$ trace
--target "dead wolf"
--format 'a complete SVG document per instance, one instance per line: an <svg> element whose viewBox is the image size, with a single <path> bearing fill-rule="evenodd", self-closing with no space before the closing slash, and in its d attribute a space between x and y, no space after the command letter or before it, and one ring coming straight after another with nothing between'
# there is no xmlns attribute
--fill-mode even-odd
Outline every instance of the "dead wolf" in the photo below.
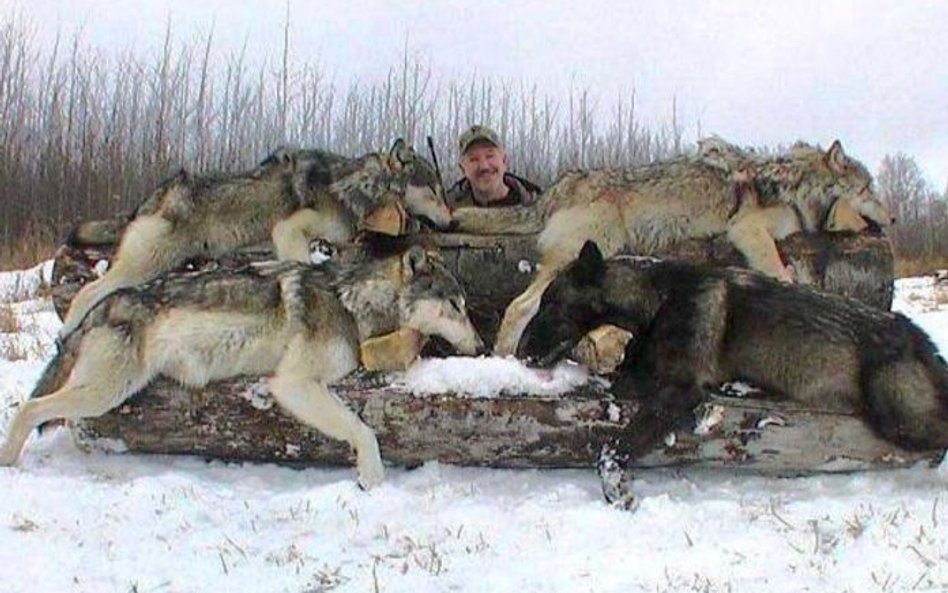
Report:
<svg viewBox="0 0 948 593"><path fill-rule="evenodd" d="M119 288L136 285L176 267L192 257L215 258L241 247L272 240L277 259L308 262L310 240L320 238L335 242L347 242L377 214L389 208L427 218L437 226L446 228L451 221L440 179L434 167L399 139L388 153L372 153L353 159L318 150L277 150L248 173L191 175L184 170L165 182L139 205L123 231L113 262L105 275L83 287L74 299L61 328L60 337L68 336L97 302ZM95 242L94 234L102 225L91 224L79 227L72 238L73 243Z"/></svg>
<svg viewBox="0 0 948 593"><path fill-rule="evenodd" d="M336 265L332 260L320 266L286 262L268 262L232 270L207 271L189 275L161 277L144 286L119 290L97 304L53 360L28 401L22 403L13 419L0 452L0 465L14 464L32 428L56 418L95 417L112 410L161 375L198 388L216 380L247 374L270 375L269 386L276 402L297 419L331 437L348 442L356 451L359 484L366 489L382 481L383 470L375 433L326 387L358 368L360 342L406 329L444 338L463 354L477 354L484 346L467 316L464 291L437 256L415 245L401 254Z"/></svg>
<svg viewBox="0 0 948 593"><path fill-rule="evenodd" d="M942 450L948 447L948 367L926 334L901 314L884 311L842 296L822 293L806 286L782 283L748 270L626 257L605 260L595 243L586 242L577 260L558 274L544 294L536 315L528 325L521 354L551 360L562 354L593 328L609 323L633 333L612 389L618 398L627 392L647 396L632 428L623 439L623 453L635 457L651 451L706 398L706 389L731 381L747 381L777 398L816 405L839 404L858 411L879 436L908 450Z"/></svg>
<svg viewBox="0 0 948 593"><path fill-rule="evenodd" d="M827 152L802 144L781 156L762 156L744 152L715 139L702 142L698 154L645 166L611 170L575 171L564 174L543 196L537 208L504 208L454 211L456 229L471 232L516 232L514 228L542 224L537 244L540 257L538 272L528 288L510 303L503 317L495 347L497 354L512 354L546 287L558 271L575 258L585 240L594 240L608 257L621 252L653 255L679 241L723 235L744 255L750 268L789 282L791 275L781 260L774 242L796 232L863 230L867 219L881 230L892 223L891 215L873 193L871 176L861 164L846 156L838 140Z"/></svg>

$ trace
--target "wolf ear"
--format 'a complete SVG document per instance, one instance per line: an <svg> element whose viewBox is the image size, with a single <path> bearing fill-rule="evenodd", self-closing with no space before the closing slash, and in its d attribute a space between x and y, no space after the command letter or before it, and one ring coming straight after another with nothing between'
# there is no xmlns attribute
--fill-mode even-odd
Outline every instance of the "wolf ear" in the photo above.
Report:
<svg viewBox="0 0 948 593"><path fill-rule="evenodd" d="M283 146L276 149L259 164L256 171L259 173L270 167L282 167L288 169L293 167L296 159L295 155L295 151L288 147Z"/></svg>
<svg viewBox="0 0 948 593"><path fill-rule="evenodd" d="M825 155L826 161L831 170L837 174L842 174L846 171L848 162L840 141L837 138L831 146Z"/></svg>
<svg viewBox="0 0 948 593"><path fill-rule="evenodd" d="M599 283L605 271L605 264L602 253L595 242L588 240L584 243L572 272L573 278L579 285L584 286L594 285Z"/></svg>
<svg viewBox="0 0 948 593"><path fill-rule="evenodd" d="M397 138L390 150L390 155L394 160L403 165L408 164L414 160L414 151L412 147L405 142L403 138Z"/></svg>
<svg viewBox="0 0 948 593"><path fill-rule="evenodd" d="M429 267L428 256L424 249L416 245L412 245L402 256L402 268L408 277L427 272Z"/></svg>

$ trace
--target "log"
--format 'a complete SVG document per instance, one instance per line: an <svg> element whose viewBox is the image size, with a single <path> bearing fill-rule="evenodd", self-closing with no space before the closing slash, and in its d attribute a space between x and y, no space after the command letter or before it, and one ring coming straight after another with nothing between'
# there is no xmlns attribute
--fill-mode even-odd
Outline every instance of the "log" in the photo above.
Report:
<svg viewBox="0 0 948 593"><path fill-rule="evenodd" d="M445 463L503 468L593 468L603 444L620 445L640 407L636 399L615 400L601 382L591 382L562 397L515 396L464 398L455 394L416 396L393 384L383 375L357 373L333 387L376 430L384 459L391 464L412 467L433 459ZM327 438L297 422L275 406L265 380L246 377L209 385L205 390L189 389L168 380L159 380L144 392L105 416L75 423L77 439L84 448L103 446L142 453L191 454L226 460L266 461L293 465L350 465L354 461L347 445ZM899 467L925 460L934 462L940 453L907 452L876 437L852 410L809 409L798 405L716 395L708 406L710 414L696 414L696 418L674 432L673 444L662 446L635 463L634 467L692 466L781 475ZM698 415L719 419L718 424L699 423ZM704 434L696 434L695 425L707 426Z"/></svg>
<svg viewBox="0 0 948 593"><path fill-rule="evenodd" d="M616 400L602 383L592 382L560 397L506 396L472 398L450 393L419 397L381 379L385 376L361 371L333 387L378 434L384 459L393 464L411 466L435 459L446 463L500 467L593 467L603 445L620 444L635 420L640 399ZM243 377L192 390L162 378L108 415L75 423L77 439L85 448L102 445L146 453L194 454L220 459L262 461L305 465L352 464L349 447L306 428L274 406L264 378ZM908 453L876 437L854 410L805 409L760 398L715 397L711 417L722 419L703 434L695 434L695 421L681 427L669 443L636 462L639 467L675 466L726 467L761 473L791 474L900 466L938 457L933 453ZM483 236L431 233L411 237L411 241L439 246L444 260L467 289L470 316L486 341L491 342L506 304L529 284L536 262L535 235ZM888 310L892 297L893 259L889 241L878 236L839 234L796 235L778 244L782 256L800 279ZM57 311L63 313L82 284L98 275L95 269L111 259L115 245L62 246L56 256L52 294ZM742 257L722 236L711 240L683 242L656 256L712 262L719 265L743 265ZM265 245L233 256L238 261L269 259L272 255ZM229 265L215 262L191 262L191 267ZM343 248L342 258L358 247Z"/></svg>

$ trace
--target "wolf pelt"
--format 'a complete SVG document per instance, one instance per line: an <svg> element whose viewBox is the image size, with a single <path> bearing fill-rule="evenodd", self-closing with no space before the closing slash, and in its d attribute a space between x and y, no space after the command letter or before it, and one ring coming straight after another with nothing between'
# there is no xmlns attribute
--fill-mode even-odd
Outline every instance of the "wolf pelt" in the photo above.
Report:
<svg viewBox="0 0 948 593"><path fill-rule="evenodd" d="M66 337L97 302L119 288L140 284L195 257L214 258L244 246L272 241L277 259L308 262L310 241L319 237L333 242L349 242L361 228L367 216L387 205L430 220L438 227L447 227L451 221L440 179L434 167L399 139L388 153L372 153L353 159L318 150L279 149L246 173L191 175L183 170L165 182L142 201L125 226L112 263L105 275L83 287L72 301L59 336ZM99 222L79 226L69 240L73 244L96 243L98 233L110 231Z"/></svg>
<svg viewBox="0 0 948 593"><path fill-rule="evenodd" d="M467 316L464 292L437 255L415 246L400 254L337 265L331 261L319 267L290 262L269 262L236 269L164 276L142 286L118 290L95 306L50 364L30 398L21 404L8 429L6 441L0 451L0 465L14 464L32 428L54 419L92 417L107 413L162 375L189 386L202 387L209 382L245 374L270 375L269 383L274 400L295 418L331 437L347 441L356 451L359 484L368 489L384 477L375 433L326 387L358 367L360 341L406 328L442 337L464 354L476 354L484 346Z"/></svg>
<svg viewBox="0 0 948 593"><path fill-rule="evenodd" d="M608 322L634 334L612 390L619 397L632 392L643 398L641 412L623 441L624 453L635 457L649 452L706 398L706 390L730 381L747 381L777 398L825 408L856 409L879 436L908 450L942 450L948 447L948 368L926 334L901 314L880 310L843 296L823 293L806 286L781 283L753 271L625 257L604 260L595 243L585 243L576 262L564 269L548 287L538 311L527 328L521 354L553 360L590 330Z"/></svg>
<svg viewBox="0 0 948 593"><path fill-rule="evenodd" d="M617 253L658 254L678 241L724 235L743 254L749 267L788 282L792 279L777 250L775 242L797 232L864 230L865 218L881 229L892 223L891 215L873 193L871 176L862 165L846 156L838 140L827 151L801 144L782 156L763 156L745 152L715 138L700 142L698 153L651 165L630 168L567 172L542 197L537 208L484 209L484 213L454 211L456 229L471 232L514 232L519 225L543 224L536 243L540 256L538 271L530 286L507 306L494 350L500 354L512 354L546 287L558 270L573 260L585 240L594 240L608 257Z"/></svg>

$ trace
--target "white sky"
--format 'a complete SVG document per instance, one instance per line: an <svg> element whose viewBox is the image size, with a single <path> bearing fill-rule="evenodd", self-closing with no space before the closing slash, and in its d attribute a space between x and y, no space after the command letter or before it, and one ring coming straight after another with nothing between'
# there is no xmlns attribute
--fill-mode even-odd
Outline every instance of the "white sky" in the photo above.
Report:
<svg viewBox="0 0 948 593"><path fill-rule="evenodd" d="M517 84L523 82L564 98L569 85L588 88L605 105L635 89L641 111L647 121L667 121L675 97L681 121L692 126L699 120L704 134L715 133L741 145L786 144L801 139L827 146L838 137L850 153L875 171L883 155L900 150L914 156L936 190L945 191L948 175L948 2L852 0L748 1L677 0L644 2L568 1L388 1L290 0L292 54L294 62L313 61L340 81L380 77L401 57L404 45L430 63L437 78L459 78L474 73ZM203 0L107 1L0 0L0 12L17 11L43 28L41 35L51 38L58 29L70 35L82 24L88 41L104 47L154 49L160 44L170 14L178 41L204 36L213 23L218 51L237 50L246 39L249 54L279 56L285 3Z"/></svg>

